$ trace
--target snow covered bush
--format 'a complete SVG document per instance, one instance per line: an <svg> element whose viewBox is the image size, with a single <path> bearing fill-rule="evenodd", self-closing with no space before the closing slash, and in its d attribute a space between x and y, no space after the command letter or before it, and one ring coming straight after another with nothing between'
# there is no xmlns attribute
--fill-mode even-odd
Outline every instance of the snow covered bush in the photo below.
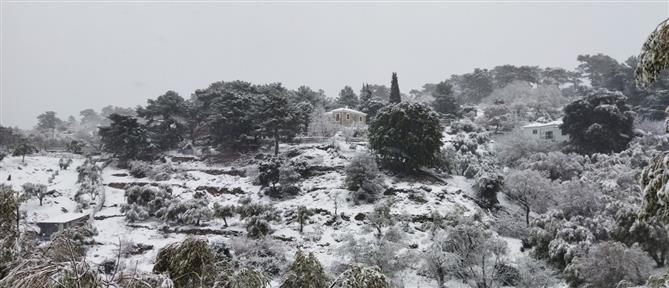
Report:
<svg viewBox="0 0 669 288"><path fill-rule="evenodd" d="M521 288L550 287L555 287L559 282L555 271L544 262L540 260L534 259L528 256L524 256L518 260L517 266L518 276L516 287Z"/></svg>
<svg viewBox="0 0 669 288"><path fill-rule="evenodd" d="M426 256L430 273L437 281L446 279L446 275L460 279L473 287L495 287L500 285L499 281L506 270L503 270L506 265L506 242L498 237L481 223L473 220L469 220L451 227L437 234L429 251Z"/></svg>
<svg viewBox="0 0 669 288"><path fill-rule="evenodd" d="M297 250L294 261L289 267L288 270L283 277L283 281L280 288L324 288L328 287L328 279L320 263L313 253L309 252L308 254L301 250Z"/></svg>
<svg viewBox="0 0 669 288"><path fill-rule="evenodd" d="M606 206L607 214L611 214L616 223L611 232L611 237L615 240L630 246L636 244L654 260L658 267L663 267L665 263L667 256L669 256L669 235L663 224L654 217L644 218L638 216L638 207L628 204L620 202L614 202Z"/></svg>
<svg viewBox="0 0 669 288"><path fill-rule="evenodd" d="M287 264L287 260L285 257L284 245L276 240L266 239L253 240L249 239L236 239L231 245L234 257L238 262L245 266L252 267L267 274L267 275L276 276L281 275Z"/></svg>
<svg viewBox="0 0 669 288"><path fill-rule="evenodd" d="M137 160L135 161L130 161L128 165L129 167L129 174L137 178L142 178L147 177L152 180L159 181L166 181L172 178L170 176L176 173L176 169L174 169L170 163L166 163L158 164L142 161Z"/></svg>
<svg viewBox="0 0 669 288"><path fill-rule="evenodd" d="M44 197L47 195L47 186L43 184L28 183L24 183L22 186L25 195L31 198L37 198L39 201L39 205L42 206Z"/></svg>
<svg viewBox="0 0 669 288"><path fill-rule="evenodd" d="M340 274L330 286L330 288L390 288L391 286L384 275L380 271L378 267L370 266L354 265L347 270Z"/></svg>
<svg viewBox="0 0 669 288"><path fill-rule="evenodd" d="M203 222L211 220L212 216L212 210L208 207L209 201L204 197L196 197L183 201L172 201L167 208L162 216L163 221L173 222L177 224L194 225L198 226Z"/></svg>
<svg viewBox="0 0 669 288"><path fill-rule="evenodd" d="M62 170L67 170L68 168L71 164L73 162L71 158L60 158L59 161L59 168Z"/></svg>
<svg viewBox="0 0 669 288"><path fill-rule="evenodd" d="M396 171L405 172L412 172L424 166L431 166L437 164L437 155L442 145L443 131L437 115L427 106L417 103L403 102L387 106L380 110L375 119L369 126L369 145L379 158L383 166Z"/></svg>
<svg viewBox="0 0 669 288"><path fill-rule="evenodd" d="M88 157L81 166L77 167L78 178L77 183L84 183L86 182L92 184L97 184L102 181L101 174L101 169L95 163L95 161Z"/></svg>
<svg viewBox="0 0 669 288"><path fill-rule="evenodd" d="M532 169L540 171L544 171L547 173L551 180L559 180L566 181L579 176L583 173L585 160L583 156L573 153L567 154L557 151L552 151L547 153L534 153L521 163L520 166L525 169Z"/></svg>
<svg viewBox="0 0 669 288"><path fill-rule="evenodd" d="M539 259L545 259L550 263L559 269L563 269L577 256L585 254L592 244L601 241L608 240L610 237L608 229L610 224L607 219L601 216L590 218L579 216L572 217L567 220L561 211L552 210L547 213L539 215L533 220L528 239L528 243L532 248L532 255Z"/></svg>
<svg viewBox="0 0 669 288"><path fill-rule="evenodd" d="M630 248L619 242L602 242L593 246L586 255L577 257L572 262L565 270L565 277L568 283L573 287L581 285L586 287L601 288L615 287L620 281L627 281L637 285L645 283L649 276L652 267L650 259L636 246Z"/></svg>
<svg viewBox="0 0 669 288"><path fill-rule="evenodd" d="M121 212L126 214L126 220L132 222L145 220L151 217L161 218L166 212L167 208L172 201L172 189L168 186L156 186L146 185L142 186L134 185L126 189L125 193L126 199L126 203L121 206Z"/></svg>
<svg viewBox="0 0 669 288"><path fill-rule="evenodd" d="M533 153L545 153L557 150L559 145L549 141L541 141L525 134L522 130L518 129L506 134L500 136L495 139L495 154L496 158L501 165L506 166L514 167L521 163L521 160L529 158Z"/></svg>
<svg viewBox="0 0 669 288"><path fill-rule="evenodd" d="M498 203L497 194L502 188L504 179L502 175L495 171L494 167L487 166L485 167L481 167L475 177L476 182L474 183L474 187L478 193L479 198L487 203L491 207Z"/></svg>
<svg viewBox="0 0 669 288"><path fill-rule="evenodd" d="M575 179L561 183L557 197L558 205L557 205L567 219L577 216L591 217L595 215L604 208L604 204L602 200L603 193L598 185L587 180Z"/></svg>
<svg viewBox="0 0 669 288"><path fill-rule="evenodd" d="M276 221L280 219L280 216L273 206L265 204L251 203L247 203L237 207L237 212L240 216L240 220L244 220L244 225L247 231L247 237L254 238L260 238L272 233L273 231L270 224L270 221Z"/></svg>
<svg viewBox="0 0 669 288"><path fill-rule="evenodd" d="M217 270L213 269L215 266L215 256L209 246L206 239L188 237L183 241L170 244L160 249L155 259L155 263L153 269L153 273L167 273L174 283L175 287L208 287L212 286L217 275Z"/></svg>
<svg viewBox="0 0 669 288"><path fill-rule="evenodd" d="M353 191L353 200L357 205L361 202L374 203L381 192L382 188L380 177L380 173L374 159L371 155L361 154L354 157L345 169L346 177L344 181L347 189Z"/></svg>
<svg viewBox="0 0 669 288"><path fill-rule="evenodd" d="M131 161L128 163L129 169L129 174L136 178L142 178L146 177L150 169L148 162L134 160L136 161Z"/></svg>

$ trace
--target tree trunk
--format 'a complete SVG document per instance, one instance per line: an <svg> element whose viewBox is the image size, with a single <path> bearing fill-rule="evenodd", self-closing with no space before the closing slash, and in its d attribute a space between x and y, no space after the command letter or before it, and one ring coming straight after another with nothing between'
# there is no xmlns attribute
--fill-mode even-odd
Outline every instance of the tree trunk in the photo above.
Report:
<svg viewBox="0 0 669 288"><path fill-rule="evenodd" d="M274 154L275 156L278 155L279 151L279 144L278 131L276 128L274 131L274 139L275 145L274 150Z"/></svg>
<svg viewBox="0 0 669 288"><path fill-rule="evenodd" d="M39 206L42 206L43 202L43 197L39 197Z"/></svg>
<svg viewBox="0 0 669 288"><path fill-rule="evenodd" d="M530 207L528 206L526 207L525 208L525 214L526 224L528 228L530 225L529 219L530 211Z"/></svg>
<svg viewBox="0 0 669 288"><path fill-rule="evenodd" d="M228 227L228 223L227 222L226 217L223 217L225 227Z"/></svg>
<svg viewBox="0 0 669 288"><path fill-rule="evenodd" d="M300 233L304 232L303 231L303 223L304 222L300 221Z"/></svg>

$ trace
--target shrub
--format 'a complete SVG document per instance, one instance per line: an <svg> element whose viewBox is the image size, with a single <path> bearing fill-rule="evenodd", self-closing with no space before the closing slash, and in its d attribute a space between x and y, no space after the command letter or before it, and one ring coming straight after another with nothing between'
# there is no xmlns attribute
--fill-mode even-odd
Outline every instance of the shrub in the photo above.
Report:
<svg viewBox="0 0 669 288"><path fill-rule="evenodd" d="M380 271L378 267L374 267L355 265L340 274L330 287L333 288L387 288L391 287L386 278Z"/></svg>
<svg viewBox="0 0 669 288"><path fill-rule="evenodd" d="M165 211L162 217L164 220L180 224L194 225L199 226L201 222L207 221L212 218L212 211L208 208L209 201L203 197L201 198L195 198L184 201L175 201L170 204Z"/></svg>
<svg viewBox="0 0 669 288"><path fill-rule="evenodd" d="M369 155L361 154L354 157L346 168L345 173L346 173L345 184L347 189L354 191L353 198L356 203L364 202L371 203L375 202L382 189L379 177L380 173L373 158Z"/></svg>
<svg viewBox="0 0 669 288"><path fill-rule="evenodd" d="M126 219L131 222L146 220L150 217L162 217L166 212L167 208L172 200L171 188L168 186L160 186L156 187L149 185L140 186L134 185L125 190L126 204L121 205L121 212L126 214Z"/></svg>
<svg viewBox="0 0 669 288"><path fill-rule="evenodd" d="M286 264L285 251L282 250L283 245L275 240L264 239L258 240L253 240L245 239L243 240L233 241L232 246L235 258L243 265L252 267L269 275L275 276L280 275L285 268Z"/></svg>
<svg viewBox="0 0 669 288"><path fill-rule="evenodd" d="M649 276L652 267L650 259L637 247L628 248L624 244L617 242L602 242L591 248L587 255L575 258L573 262L565 269L566 281L572 285L586 284L587 287L600 288L614 287L620 282L625 280L637 285L645 283Z"/></svg>
<svg viewBox="0 0 669 288"><path fill-rule="evenodd" d="M294 262L290 265L281 285L280 288L323 288L328 287L328 280L319 261L311 252L307 254L299 249L296 253Z"/></svg>
<svg viewBox="0 0 669 288"><path fill-rule="evenodd" d="M437 115L427 106L421 104L404 102L387 106L380 110L375 120L369 127L369 144L381 161L384 166L395 171L406 172L412 172L424 166L431 166L437 164L437 154L442 145L442 135L443 129L440 124Z"/></svg>
<svg viewBox="0 0 669 288"><path fill-rule="evenodd" d="M489 167L482 167L475 176L476 180L474 186L478 193L478 197L485 201L488 205L492 207L498 203L497 194L502 188L504 179L502 175L496 172L493 168Z"/></svg>
<svg viewBox="0 0 669 288"><path fill-rule="evenodd" d="M216 270L211 268L215 266L215 256L205 239L193 238L190 237L181 242L173 243L162 248L158 252L153 269L153 273L167 273L174 283L176 287L192 287L211 286L216 276Z"/></svg>

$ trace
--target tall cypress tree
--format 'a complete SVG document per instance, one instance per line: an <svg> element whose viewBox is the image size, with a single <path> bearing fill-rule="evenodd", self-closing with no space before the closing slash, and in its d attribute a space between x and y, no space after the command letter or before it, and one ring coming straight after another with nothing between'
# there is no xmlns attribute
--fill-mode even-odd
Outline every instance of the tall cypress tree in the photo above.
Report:
<svg viewBox="0 0 669 288"><path fill-rule="evenodd" d="M392 75L390 94L389 101L391 103L400 103L401 101L400 91L399 88L397 76L397 73L393 72Z"/></svg>

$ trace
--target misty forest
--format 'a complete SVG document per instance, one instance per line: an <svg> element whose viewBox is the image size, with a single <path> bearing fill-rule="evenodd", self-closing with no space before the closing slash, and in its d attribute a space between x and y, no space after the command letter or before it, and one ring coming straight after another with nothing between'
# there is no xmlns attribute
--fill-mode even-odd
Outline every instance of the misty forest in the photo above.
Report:
<svg viewBox="0 0 669 288"><path fill-rule="evenodd" d="M362 83L343 87L337 95L328 95L318 87L286 87L281 82L255 83L226 78L183 96L168 89L137 107L107 106L100 110L86 109L71 117L47 110L36 117L32 130L0 126L0 287L96 288L100 287L351 288L418 287L587 287L592 288L669 287L669 138L665 121L669 100L669 26L666 21L650 32L638 55L621 61L602 53L575 55L578 67L541 67L510 64L480 68L420 87L402 86L402 71L387 71L388 83Z"/></svg>

